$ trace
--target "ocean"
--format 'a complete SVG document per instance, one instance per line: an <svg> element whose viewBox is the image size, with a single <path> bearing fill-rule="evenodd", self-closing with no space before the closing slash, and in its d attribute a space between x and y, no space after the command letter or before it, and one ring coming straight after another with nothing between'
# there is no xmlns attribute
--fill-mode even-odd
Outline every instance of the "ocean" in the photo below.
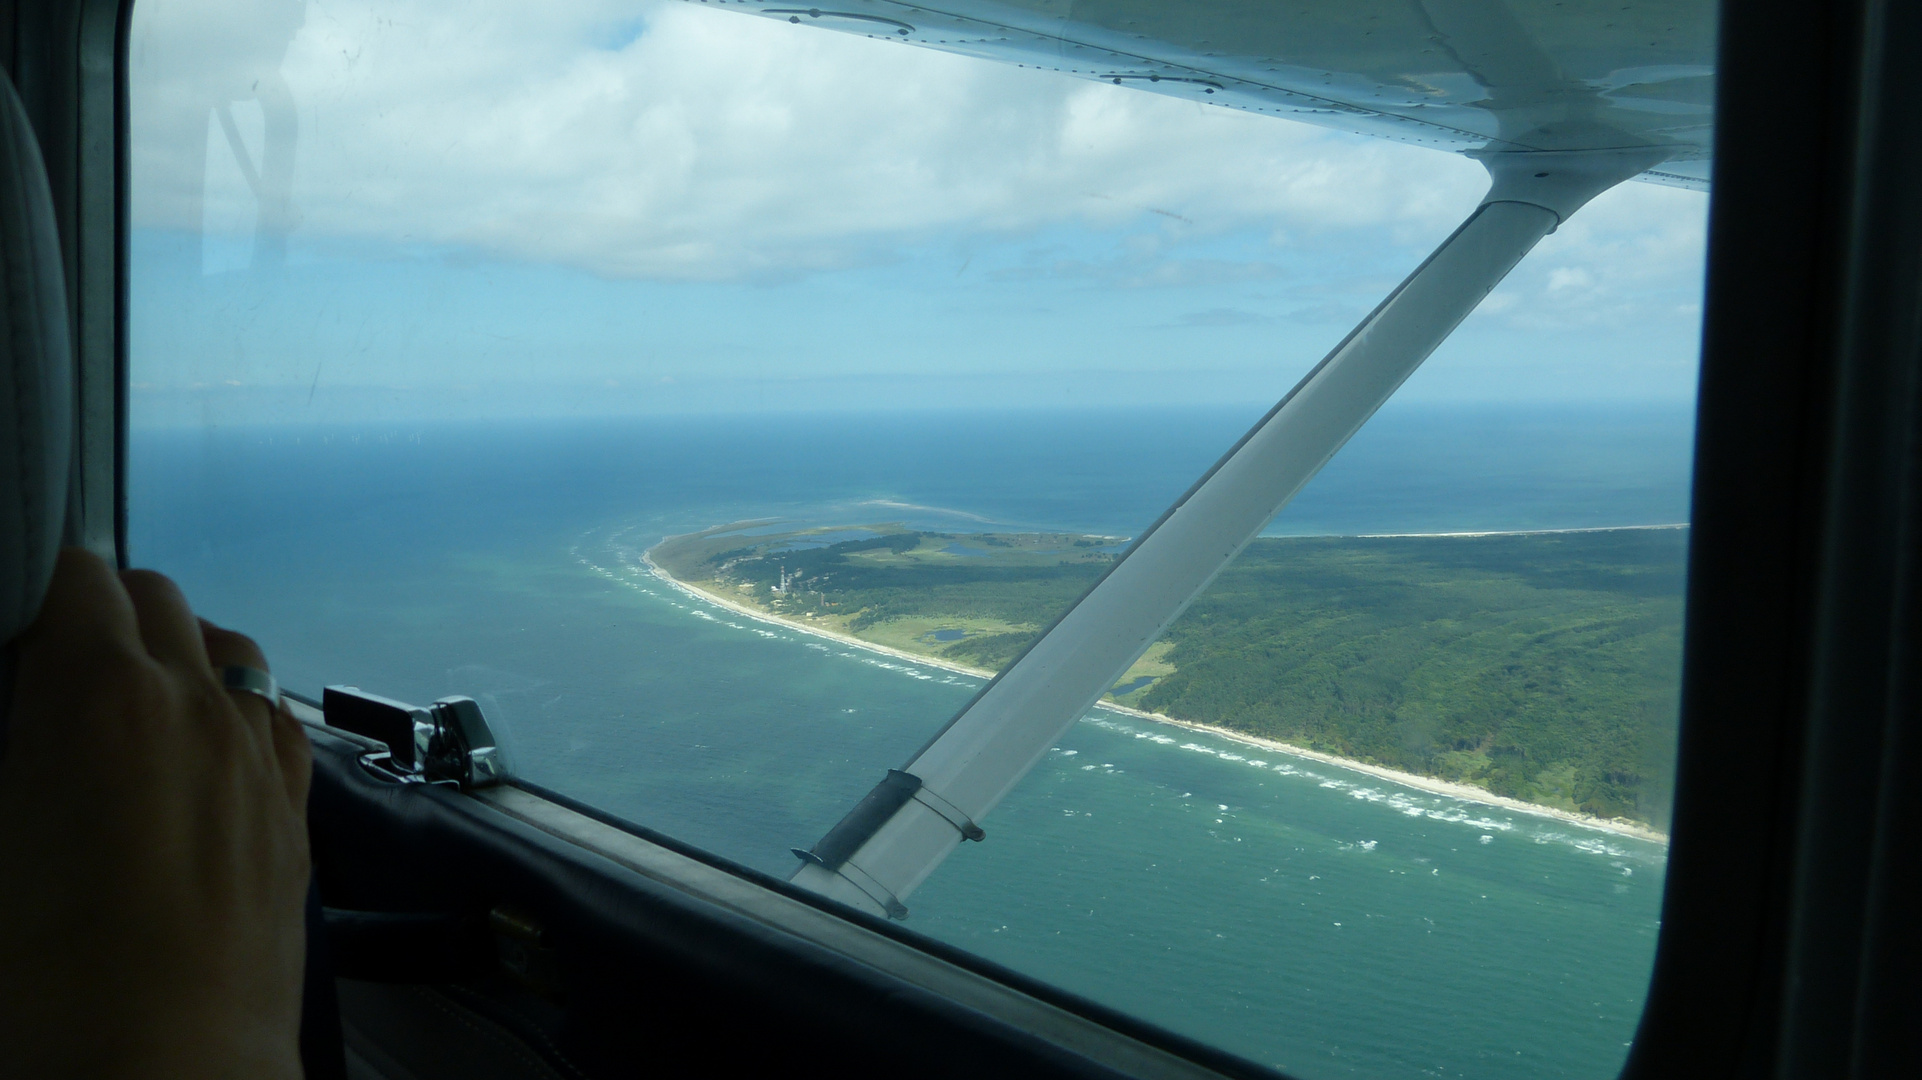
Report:
<svg viewBox="0 0 1922 1080"><path fill-rule="evenodd" d="M481 700L524 776L742 863L777 874L974 693L977 680L730 614L667 587L637 567L638 552L665 535L751 518L817 524L894 522L949 531L1043 529L1127 536L1152 522L1263 410L1224 407L1161 410L832 413L531 423L160 429L137 429L131 451L130 545L135 562L173 574L203 615L256 636L291 690L344 682L410 701L463 692ZM1074 728L986 822L987 842L965 846L910 898L907 927L1300 1077L1611 1077L1619 1068L1639 1016L1658 928L1665 851L1660 845L1407 788L1376 777L1098 709ZM1291 535L1529 530L1685 522L1692 415L1685 407L1394 407L1384 410L1269 529Z"/></svg>

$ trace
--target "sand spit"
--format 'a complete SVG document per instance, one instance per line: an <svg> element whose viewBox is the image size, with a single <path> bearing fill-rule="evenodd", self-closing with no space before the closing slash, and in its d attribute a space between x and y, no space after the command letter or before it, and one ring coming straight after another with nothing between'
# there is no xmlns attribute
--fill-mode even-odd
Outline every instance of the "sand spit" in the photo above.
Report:
<svg viewBox="0 0 1922 1080"><path fill-rule="evenodd" d="M1606 819L1496 795L1481 788L1370 764L1216 726L1194 722L1104 701L1096 708L1151 722L1203 733L1262 750L1326 764L1370 775L1405 787L1464 801L1557 821L1577 827L1667 845L1668 835L1626 819ZM674 578L651 559L651 552L642 553L642 562L658 580L687 596L753 620L782 627L897 659L985 680L993 678L993 672L869 642L846 633L777 616Z"/></svg>

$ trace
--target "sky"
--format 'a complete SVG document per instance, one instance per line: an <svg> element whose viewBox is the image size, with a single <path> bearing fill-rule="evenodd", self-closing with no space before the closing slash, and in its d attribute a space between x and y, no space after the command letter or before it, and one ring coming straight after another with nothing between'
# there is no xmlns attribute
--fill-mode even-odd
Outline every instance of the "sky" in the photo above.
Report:
<svg viewBox="0 0 1922 1080"><path fill-rule="evenodd" d="M465 3L140 0L132 28L133 176L132 374L136 425L944 407L1260 403L1276 400L1476 205L1487 184L1480 166L1462 157L1121 87L680 2ZM1634 182L1602 195L1547 239L1400 392L1413 402L1688 402L1694 390L1707 195Z"/></svg>

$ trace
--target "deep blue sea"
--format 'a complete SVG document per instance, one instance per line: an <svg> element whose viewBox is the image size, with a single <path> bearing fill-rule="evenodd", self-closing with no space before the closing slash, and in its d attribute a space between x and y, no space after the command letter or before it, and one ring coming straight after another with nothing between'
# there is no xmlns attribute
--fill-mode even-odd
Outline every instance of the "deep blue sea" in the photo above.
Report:
<svg viewBox="0 0 1922 1080"><path fill-rule="evenodd" d="M842 525L894 521L951 530L1056 529L1129 536L1155 519L1261 412L1260 408L1163 411L816 414L577 422L139 430L131 447L133 559L176 576L202 614L257 636L290 689L349 683L404 700L470 693L506 731L523 775L746 864L785 876L805 847L972 695L976 681L730 615L663 586L634 567L636 553L665 535L753 517ZM909 927L1301 1077L1609 1077L1617 1071L1638 1020L1657 930L1665 851L1658 845L1408 789L1373 777L1098 710L1076 727L986 822L988 841L957 852L911 900ZM1691 414L1685 408L1394 407L1380 414L1270 528L1281 534L1484 531L1664 524L1687 520Z"/></svg>

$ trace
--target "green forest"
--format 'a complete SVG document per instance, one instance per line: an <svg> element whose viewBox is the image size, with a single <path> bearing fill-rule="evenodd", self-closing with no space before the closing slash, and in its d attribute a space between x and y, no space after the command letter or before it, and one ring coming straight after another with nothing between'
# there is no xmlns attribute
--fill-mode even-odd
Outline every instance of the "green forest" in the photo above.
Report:
<svg viewBox="0 0 1922 1080"><path fill-rule="evenodd" d="M1111 695L1122 704L1425 775L1478 785L1495 794L1666 828L1677 723L1686 530L1646 529L1488 536L1259 538L1217 578ZM671 575L763 609L915 652L993 670L1005 665L1099 578L1126 545L1115 538L1046 534L944 534L874 525L750 535L726 527L664 542L651 555Z"/></svg>

